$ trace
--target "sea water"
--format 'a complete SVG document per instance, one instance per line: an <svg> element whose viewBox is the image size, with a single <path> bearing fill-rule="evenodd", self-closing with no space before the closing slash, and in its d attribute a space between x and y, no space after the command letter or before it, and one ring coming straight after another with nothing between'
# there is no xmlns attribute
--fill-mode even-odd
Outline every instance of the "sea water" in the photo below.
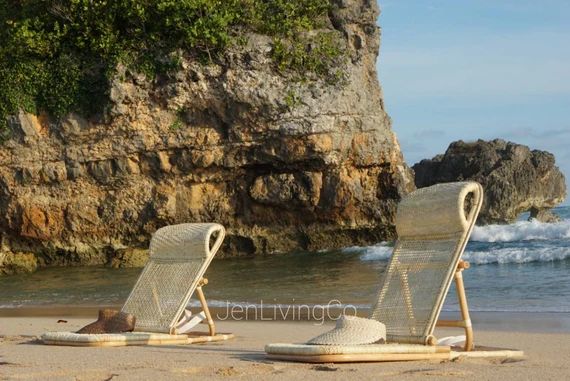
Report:
<svg viewBox="0 0 570 381"><path fill-rule="evenodd" d="M475 228L463 258L472 263L471 268L464 273L470 308L475 311L570 313L570 207L559 207L554 211L564 219L560 222L548 224L521 220L511 225L491 225ZM392 250L391 243L380 243L369 247L353 247L340 250L246 258L227 259L214 261L207 273L210 283L204 290L212 306L249 305L269 307L277 305L351 305L364 310L369 307ZM57 268L43 269L33 274L0 277L0 308L51 306L86 306L119 305L125 300L141 269L114 269L91 267L87 268ZM451 293L444 304L444 311L456 311L459 306Z"/></svg>

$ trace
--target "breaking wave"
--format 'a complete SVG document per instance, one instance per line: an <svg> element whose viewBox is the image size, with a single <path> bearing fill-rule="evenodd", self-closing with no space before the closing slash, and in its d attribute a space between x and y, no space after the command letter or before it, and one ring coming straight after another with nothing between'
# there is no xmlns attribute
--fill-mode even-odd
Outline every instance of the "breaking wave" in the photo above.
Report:
<svg viewBox="0 0 570 381"><path fill-rule="evenodd" d="M563 260L570 258L570 247L554 247L519 247L518 248L510 247L490 250L470 251L469 250L464 253L463 258L473 264L481 264L500 263L498 264L514 263L549 262Z"/></svg>
<svg viewBox="0 0 570 381"><path fill-rule="evenodd" d="M518 264L534 262L550 262L570 259L570 218L557 223L543 223L536 221L521 221L508 225L491 225L479 227L475 227L463 258L474 264L489 264L496 263L501 264L514 263ZM352 247L344 249L344 253L359 253L361 261L386 261L390 258L392 251L392 245L386 242L366 247Z"/></svg>
<svg viewBox="0 0 570 381"><path fill-rule="evenodd" d="M371 246L365 247L361 247L355 246L342 249L342 252L347 253L360 253L361 255L360 259L364 261L384 261L390 258L393 250L393 246L384 242L379 244Z"/></svg>
<svg viewBox="0 0 570 381"><path fill-rule="evenodd" d="M564 220L557 223L543 223L536 221L529 222L525 221L521 221L508 225L498 225L476 226L473 231L470 241L485 242L508 242L538 240L570 240L570 220Z"/></svg>
<svg viewBox="0 0 570 381"><path fill-rule="evenodd" d="M514 263L549 262L563 260L570 258L570 245L565 247L548 246L538 247L528 246L530 247L512 247L496 248L490 247L473 250L466 250L462 258L473 264L486 264L497 263L501 264ZM362 253L360 259L363 261L385 261L391 256L392 248L386 245L377 245L373 246L360 248Z"/></svg>

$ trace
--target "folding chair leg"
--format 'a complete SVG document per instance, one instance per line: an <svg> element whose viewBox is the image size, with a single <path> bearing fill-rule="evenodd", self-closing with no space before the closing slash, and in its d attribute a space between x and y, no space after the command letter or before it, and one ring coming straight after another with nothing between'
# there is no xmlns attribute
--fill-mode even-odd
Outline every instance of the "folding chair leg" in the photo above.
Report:
<svg viewBox="0 0 570 381"><path fill-rule="evenodd" d="M216 331L215 329L215 325L208 307L206 299L203 292L202 287L208 283L208 281L206 278L202 278L196 290L197 295L200 302L202 306L203 311L205 314L207 323L209 327L209 332L210 336L215 336Z"/></svg>
<svg viewBox="0 0 570 381"><path fill-rule="evenodd" d="M473 348L473 331L467 301L464 285L462 274L463 270L470 267L469 263L464 261L460 261L456 270L454 278L456 284L456 288L461 314L461 320L439 320L436 325L440 327L453 327L464 328L466 338L464 348L465 351L471 351Z"/></svg>

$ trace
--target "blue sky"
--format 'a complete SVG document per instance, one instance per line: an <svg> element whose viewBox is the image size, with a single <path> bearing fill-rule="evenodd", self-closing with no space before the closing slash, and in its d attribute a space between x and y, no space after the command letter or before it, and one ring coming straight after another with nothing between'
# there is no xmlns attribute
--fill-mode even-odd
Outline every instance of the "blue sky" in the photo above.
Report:
<svg viewBox="0 0 570 381"><path fill-rule="evenodd" d="M379 22L382 29L382 42L378 66L378 70L384 93L387 110L393 120L393 127L400 141L407 162L412 165L420 160L444 152L450 142L460 139L466 140L502 138L554 153L559 166L570 184L570 0L556 0L531 1L523 0L425 0L379 0L382 12Z"/></svg>

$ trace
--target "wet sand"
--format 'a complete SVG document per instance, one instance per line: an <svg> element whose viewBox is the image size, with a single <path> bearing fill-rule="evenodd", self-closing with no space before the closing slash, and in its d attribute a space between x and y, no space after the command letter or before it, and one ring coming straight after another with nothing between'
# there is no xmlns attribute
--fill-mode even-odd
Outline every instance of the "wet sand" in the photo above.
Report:
<svg viewBox="0 0 570 381"><path fill-rule="evenodd" d="M476 342L481 345L499 346L524 350L527 356L524 360L460 360L456 361L343 364L316 365L271 361L264 358L263 345L270 342L302 342L330 328L333 324L328 322L323 325L299 321L276 322L266 321L221 321L217 325L220 332L234 332L236 338L227 342L182 346L163 346L100 348L83 348L46 346L38 342L37 336L46 331L73 331L94 320L61 315L38 317L0 317L0 380L164 380L198 378L226 379L231 376L246 379L311 379L316 377L330 379L377 379L381 378L405 380L446 379L526 380L561 380L570 377L570 333L554 333L515 331L476 330ZM435 333L440 336L459 334L458 331L443 330ZM65 319L67 323L56 323L60 319Z"/></svg>

